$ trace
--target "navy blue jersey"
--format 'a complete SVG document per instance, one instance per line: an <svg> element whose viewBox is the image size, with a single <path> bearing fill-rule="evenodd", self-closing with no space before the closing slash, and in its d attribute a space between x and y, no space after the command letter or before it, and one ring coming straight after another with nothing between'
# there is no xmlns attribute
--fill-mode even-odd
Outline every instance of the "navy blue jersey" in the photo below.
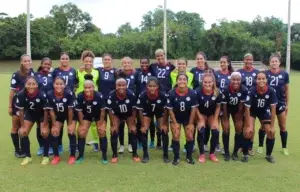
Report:
<svg viewBox="0 0 300 192"><path fill-rule="evenodd" d="M133 109L137 108L136 107L136 105L137 99L135 95L131 90L127 89L125 98L119 98L116 93L116 90L112 91L109 95L107 102L106 108L112 111L113 114L117 116L121 119L127 119L127 118L132 116Z"/></svg>
<svg viewBox="0 0 300 192"><path fill-rule="evenodd" d="M114 68L110 69L105 69L102 67L96 69L99 71L98 89L99 93L100 91L106 100L107 99L109 95L109 93L115 89L115 83L116 79L115 74L115 70Z"/></svg>
<svg viewBox="0 0 300 192"><path fill-rule="evenodd" d="M202 89L198 88L199 89L196 89L198 104L199 102L199 107L198 107L201 114L203 114L207 116L213 115L215 113L216 107L219 103L220 105L222 101L222 95L219 91L219 93L217 96L213 93L208 95L204 93Z"/></svg>
<svg viewBox="0 0 300 192"><path fill-rule="evenodd" d="M74 106L74 95L70 90L66 89L64 92L62 97L59 97L55 96L54 90L49 91L47 94L48 105L48 109L52 109L54 112L58 120L59 119L63 120L67 119L68 115L68 108L73 108Z"/></svg>
<svg viewBox="0 0 300 192"><path fill-rule="evenodd" d="M158 94L156 98L151 98L147 93L147 91L143 91L139 96L137 103L137 109L142 110L143 110L143 115L146 116L153 117L155 114L156 118L158 118L162 117L164 113L164 110L166 106L167 102L167 96L166 94L162 92L158 92Z"/></svg>
<svg viewBox="0 0 300 192"><path fill-rule="evenodd" d="M196 67L195 67L193 68L192 68L190 72L193 73L194 77L193 82L193 87L194 89L199 88L202 84L202 78L205 72L205 70L202 70Z"/></svg>
<svg viewBox="0 0 300 192"><path fill-rule="evenodd" d="M260 70L258 70L254 68L250 71L246 70L243 68L241 69L239 69L238 72L240 72L242 76L242 84L246 86L249 90L252 87L256 86L256 77L259 71Z"/></svg>
<svg viewBox="0 0 300 192"><path fill-rule="evenodd" d="M270 110L270 106L272 105L276 105L277 103L277 99L275 90L272 87L268 86L266 91L264 92L266 93L261 94L257 91L256 87L252 87L250 90L246 100L245 106L250 107L250 109L251 113L256 114L263 114Z"/></svg>
<svg viewBox="0 0 300 192"><path fill-rule="evenodd" d="M222 94L223 95L222 102L223 103L227 105L227 110L231 113L238 112L239 108L239 104L242 102L244 103L246 100L248 94L248 90L245 85L241 85L240 89L237 91L233 91L230 86L228 88L224 88Z"/></svg>
<svg viewBox="0 0 300 192"><path fill-rule="evenodd" d="M34 76L34 74L33 70L30 70L29 74L26 76L22 76L20 72L21 71L18 71L14 73L13 74L11 78L11 89L15 90L17 92L23 90L25 87L26 80L28 76Z"/></svg>
<svg viewBox="0 0 300 192"><path fill-rule="evenodd" d="M17 96L16 103L16 107L19 109L24 109L24 113L28 113L34 116L34 115L39 116L39 117L44 115L43 109L47 109L47 100L46 93L40 91L39 90L37 94L33 96L29 96L24 89L18 93Z"/></svg>
<svg viewBox="0 0 300 192"><path fill-rule="evenodd" d="M149 72L151 71L145 71L139 68L140 69L136 69L136 95L138 95L144 91L145 89L146 91L146 85L149 77L153 75Z"/></svg>
<svg viewBox="0 0 300 192"><path fill-rule="evenodd" d="M53 80L52 73L50 73L46 74L41 72L37 72L36 74L35 72L35 76L38 82L39 89L46 93L51 90L53 89Z"/></svg>
<svg viewBox="0 0 300 192"><path fill-rule="evenodd" d="M149 68L150 71L153 76L157 77L157 78L159 82L160 87L160 91L166 92L166 93L172 89L172 86L170 74L175 68L175 66L170 63L166 64L168 65L163 66L157 63L154 63L150 65Z"/></svg>
<svg viewBox="0 0 300 192"><path fill-rule="evenodd" d="M95 91L92 99L87 99L84 94L84 92L80 92L77 97L75 110L83 112L84 120L86 120L93 121L91 120L99 121L100 119L101 110L106 108L106 104L105 100L103 96L100 92Z"/></svg>
<svg viewBox="0 0 300 192"><path fill-rule="evenodd" d="M221 90L219 91L223 92L223 89L229 86L230 82L231 75L229 73L227 74L221 73L223 72L219 70L215 72L215 77L217 85L217 87Z"/></svg>
<svg viewBox="0 0 300 192"><path fill-rule="evenodd" d="M286 98L285 85L289 84L289 75L286 71L282 70L281 69L279 73L273 73L269 70L267 70L266 73L268 80L268 84L275 89L277 97L279 103L284 104L286 103Z"/></svg>
<svg viewBox="0 0 300 192"><path fill-rule="evenodd" d="M76 77L76 70L73 68L68 68L70 69L66 71L59 68L55 68L53 72L52 73L53 79L54 79L58 76L62 77L63 78L64 78L66 84L66 88L67 87L73 92L75 87L78 83Z"/></svg>
<svg viewBox="0 0 300 192"><path fill-rule="evenodd" d="M172 109L175 115L176 120L180 123L183 124L185 124L189 122L191 112L192 108L196 107L198 106L196 90L188 89L187 93L182 95L179 92L178 94L177 88L175 88L170 91L169 90L167 101L167 107L168 109Z"/></svg>

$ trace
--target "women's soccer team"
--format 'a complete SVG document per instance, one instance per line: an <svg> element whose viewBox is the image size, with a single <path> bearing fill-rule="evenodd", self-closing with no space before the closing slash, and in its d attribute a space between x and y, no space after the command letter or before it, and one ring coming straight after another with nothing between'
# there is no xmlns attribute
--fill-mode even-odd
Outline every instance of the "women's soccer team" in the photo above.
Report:
<svg viewBox="0 0 300 192"><path fill-rule="evenodd" d="M43 156L42 161L43 165L60 163L61 159L60 155L63 151L62 142L64 125L65 121L69 140L69 155L68 164L79 164L83 162L87 135L90 128L94 142L94 151L101 151L101 163L108 164L107 152L109 135L112 154L111 163L117 163L119 154L124 152L124 129L126 124L128 128L128 151L132 153L133 162L147 163L150 159L149 148L154 148L155 130L157 134L157 149L162 149L162 158L164 163L169 163L169 151L173 152L172 164L177 166L180 162L180 140L182 127L186 139L183 147L187 163L194 164L193 153L196 147L195 140L197 141L199 152L198 162L205 163L207 151L209 160L216 162L220 161L214 153L220 150L219 134L221 125L222 129L223 155L225 161L238 160L238 152L242 151L241 161L248 162L249 156L254 154L253 144L256 118L261 122L258 133L259 141L257 153L263 153L263 144L266 139L265 158L269 163L275 163L275 159L272 155L275 141L275 120L277 116L281 139L283 153L288 156L286 120L289 100L289 76L287 72L280 68L280 56L273 54L270 58L270 69L261 72L253 67L253 54L245 54L244 59L244 68L235 71L228 56L221 56L219 70L214 70L208 66L206 55L202 51L196 54L196 66L189 71L187 69L187 59L179 58L175 65L165 60L165 54L161 48L155 51L156 63L150 64L150 60L146 57L140 58L140 68L134 68L131 57L123 57L120 69L114 68L112 64L112 57L109 53L103 55L103 67L93 68L93 63L95 56L92 51L84 51L81 56L82 66L77 70L72 68L68 53L64 52L60 54L60 66L52 70L52 62L50 58L43 58L39 67L35 73L31 67L32 62L29 55L22 55L20 59L20 69L12 74L8 112L12 118L11 138L15 149L15 157L24 158L20 165L26 165L32 162L29 134L34 124L37 125L36 134L39 146L38 155ZM230 116L235 130L233 150L230 155ZM138 149L142 149L143 154L141 160L138 154ZM148 143L148 132L152 140ZM121 144L118 151L118 139ZM49 155L53 155L51 162Z"/></svg>

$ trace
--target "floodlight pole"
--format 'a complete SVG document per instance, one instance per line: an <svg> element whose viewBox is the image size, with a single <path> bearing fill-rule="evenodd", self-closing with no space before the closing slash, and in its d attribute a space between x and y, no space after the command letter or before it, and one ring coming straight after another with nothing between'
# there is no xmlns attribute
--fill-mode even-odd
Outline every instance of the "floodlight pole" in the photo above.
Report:
<svg viewBox="0 0 300 192"><path fill-rule="evenodd" d="M167 0L164 0L164 27L163 42L163 46L165 54L165 59L167 62Z"/></svg>
<svg viewBox="0 0 300 192"><path fill-rule="evenodd" d="M290 63L291 57L290 59L291 55L291 0L288 0L288 26L287 43L286 60L286 70L289 74L290 72Z"/></svg>
<svg viewBox="0 0 300 192"><path fill-rule="evenodd" d="M26 34L26 54L31 55L31 36L30 32L31 34L30 29L30 0L27 0L27 19Z"/></svg>

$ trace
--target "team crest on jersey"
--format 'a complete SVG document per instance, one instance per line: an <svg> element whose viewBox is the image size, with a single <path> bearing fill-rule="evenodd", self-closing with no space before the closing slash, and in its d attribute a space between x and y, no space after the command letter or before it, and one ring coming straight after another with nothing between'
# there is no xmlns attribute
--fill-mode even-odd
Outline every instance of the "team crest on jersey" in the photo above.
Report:
<svg viewBox="0 0 300 192"><path fill-rule="evenodd" d="M231 79L231 76L228 76L228 79Z"/></svg>
<svg viewBox="0 0 300 192"><path fill-rule="evenodd" d="M138 99L137 102L137 104L140 104L140 99Z"/></svg>
<svg viewBox="0 0 300 192"><path fill-rule="evenodd" d="M132 74L130 78L133 79L134 79L134 76Z"/></svg>
<svg viewBox="0 0 300 192"><path fill-rule="evenodd" d="M256 73L254 73L251 75L255 77L256 75Z"/></svg>
<svg viewBox="0 0 300 192"><path fill-rule="evenodd" d="M39 104L40 100L39 97L38 99L37 97L36 102L38 102Z"/></svg>
<svg viewBox="0 0 300 192"><path fill-rule="evenodd" d="M11 84L16 84L16 80L14 79L12 79L11 82Z"/></svg>
<svg viewBox="0 0 300 192"><path fill-rule="evenodd" d="M269 97L269 95L266 95L265 98L268 99Z"/></svg>
<svg viewBox="0 0 300 192"><path fill-rule="evenodd" d="M250 97L248 95L246 99L248 102L250 99Z"/></svg>
<svg viewBox="0 0 300 192"><path fill-rule="evenodd" d="M53 102L55 102L55 99L53 99Z"/></svg>
<svg viewBox="0 0 300 192"><path fill-rule="evenodd" d="M26 101L28 101L27 97L25 100Z"/></svg>
<svg viewBox="0 0 300 192"><path fill-rule="evenodd" d="M72 76L73 74L74 73L70 72L69 75Z"/></svg>
<svg viewBox="0 0 300 192"><path fill-rule="evenodd" d="M169 70L170 68L171 67L167 66L166 69Z"/></svg>
<svg viewBox="0 0 300 192"><path fill-rule="evenodd" d="M241 93L238 93L237 96L240 97L241 95Z"/></svg>
<svg viewBox="0 0 300 192"><path fill-rule="evenodd" d="M128 104L130 102L129 99L126 99L125 102L126 103Z"/></svg>
<svg viewBox="0 0 300 192"><path fill-rule="evenodd" d="M213 95L212 100L216 100L216 97L214 96Z"/></svg>
<svg viewBox="0 0 300 192"><path fill-rule="evenodd" d="M49 74L48 73L48 77L51 77L53 75Z"/></svg>
<svg viewBox="0 0 300 192"><path fill-rule="evenodd" d="M112 70L110 70L110 73L114 73L114 71Z"/></svg>
<svg viewBox="0 0 300 192"><path fill-rule="evenodd" d="M63 102L66 102L68 100L65 98L63 98Z"/></svg>
<svg viewBox="0 0 300 192"><path fill-rule="evenodd" d="M19 103L19 99L17 97L16 103Z"/></svg>
<svg viewBox="0 0 300 192"><path fill-rule="evenodd" d="M191 100L190 97L187 97L186 100L189 101Z"/></svg>
<svg viewBox="0 0 300 192"><path fill-rule="evenodd" d="M282 75L279 75L279 78L282 78Z"/></svg>
<svg viewBox="0 0 300 192"><path fill-rule="evenodd" d="M97 101L93 101L93 105L97 105Z"/></svg>
<svg viewBox="0 0 300 192"><path fill-rule="evenodd" d="M161 100L157 100L158 105L160 102L161 104Z"/></svg>
<svg viewBox="0 0 300 192"><path fill-rule="evenodd" d="M146 75L151 76L151 73L149 73Z"/></svg>
<svg viewBox="0 0 300 192"><path fill-rule="evenodd" d="M171 100L167 99L167 103L170 103L170 101Z"/></svg>

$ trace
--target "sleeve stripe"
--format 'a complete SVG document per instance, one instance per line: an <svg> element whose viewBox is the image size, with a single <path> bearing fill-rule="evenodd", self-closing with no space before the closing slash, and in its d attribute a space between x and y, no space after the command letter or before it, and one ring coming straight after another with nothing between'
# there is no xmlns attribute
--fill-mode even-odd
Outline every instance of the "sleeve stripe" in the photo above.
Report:
<svg viewBox="0 0 300 192"><path fill-rule="evenodd" d="M167 107L167 109L173 109L173 107Z"/></svg>
<svg viewBox="0 0 300 192"><path fill-rule="evenodd" d="M144 108L136 107L137 109L142 110Z"/></svg>
<svg viewBox="0 0 300 192"><path fill-rule="evenodd" d="M251 105L245 104L243 104L247 107L251 107Z"/></svg>
<svg viewBox="0 0 300 192"><path fill-rule="evenodd" d="M14 106L19 109L24 109L24 107Z"/></svg>
<svg viewBox="0 0 300 192"><path fill-rule="evenodd" d="M220 103L224 104L228 104L227 103L226 101L224 101Z"/></svg>
<svg viewBox="0 0 300 192"><path fill-rule="evenodd" d="M74 109L77 111L82 111L82 109Z"/></svg>

